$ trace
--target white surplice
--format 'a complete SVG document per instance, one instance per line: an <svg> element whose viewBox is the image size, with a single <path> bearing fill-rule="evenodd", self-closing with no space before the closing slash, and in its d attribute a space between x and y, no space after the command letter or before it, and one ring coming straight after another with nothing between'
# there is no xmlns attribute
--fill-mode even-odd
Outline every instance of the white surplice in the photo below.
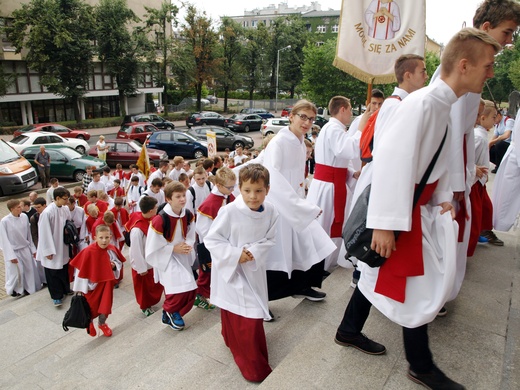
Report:
<svg viewBox="0 0 520 390"><path fill-rule="evenodd" d="M198 209L202 203L209 195L211 191L210 186L208 186L207 182L204 182L202 187L195 182L191 187L194 189L195 199L193 199L193 196L190 190L186 191L186 208L191 211L196 216Z"/></svg>
<svg viewBox="0 0 520 390"><path fill-rule="evenodd" d="M182 234L182 221L179 219L176 227L171 226L172 231L175 227L175 233L171 242L167 241L162 234L149 227L146 243L145 251L147 263L154 268L154 281L163 285L166 294L175 294L195 290L197 286L193 275L192 268L195 258L195 254L193 249L189 254L183 254L173 253L174 245L184 242L193 247L195 240L195 222L189 224L185 240ZM163 210L169 215L173 217L181 218L185 216L185 209L183 209L180 215L176 215L172 210L168 203ZM155 218L162 218L158 214Z"/></svg>
<svg viewBox="0 0 520 390"><path fill-rule="evenodd" d="M351 159L359 159L360 154L359 139L355 137L348 136L345 126L337 119L332 117L329 121L321 130L316 140L314 148L315 160L316 164L320 164L336 168L349 168ZM326 232L330 235L332 225L334 218L334 183L322 181L315 178L312 181L307 194L307 200L322 209L322 214L316 219ZM325 259L325 271L331 271L337 266L339 249L343 241L341 237L331 238L337 247L337 249ZM346 181L344 185L347 192L347 197L345 203L345 213L344 217L346 221L347 203L347 199L352 195L347 185ZM353 174L354 172L349 171L347 178Z"/></svg>
<svg viewBox="0 0 520 390"><path fill-rule="evenodd" d="M41 281L37 266L33 256L36 250L31 238L29 221L27 215L23 213L17 218L10 213L0 221L0 248L2 249L5 263L5 288L8 295L10 295L14 292L21 294L26 290L30 295L41 288ZM19 263L13 263L10 261L16 259Z"/></svg>
<svg viewBox="0 0 520 390"><path fill-rule="evenodd" d="M40 261L43 267L51 269L62 269L69 261L69 248L64 242L64 228L66 220L70 220L71 216L70 211L67 206L58 207L54 202L47 206L40 216L38 224L38 233L39 237L36 255L36 260ZM54 255L51 261L46 257L50 255Z"/></svg>
<svg viewBox="0 0 520 390"><path fill-rule="evenodd" d="M131 266L137 273L142 274L153 267L146 262L145 253L146 241L147 237L140 228L135 227L131 229L130 234L131 245L129 249L129 254Z"/></svg>
<svg viewBox="0 0 520 390"><path fill-rule="evenodd" d="M470 92L460 97L452 106L450 113L450 137L446 143L450 145L449 166L450 184L452 192L464 192L464 196L466 207L467 218L465 222L463 237L463 241L457 243L457 283L449 300L455 299L459 292L465 275L467 258L467 252L471 227L471 202L469 196L475 175L475 147L474 126L477 118L481 95L479 94ZM439 66L431 79L431 84L440 77L441 67ZM460 207L458 202L452 201L457 213ZM466 151L466 167L464 163L464 146Z"/></svg>
<svg viewBox="0 0 520 390"><path fill-rule="evenodd" d="M316 220L320 212L320 208L303 198L304 192L303 186L306 155L306 148L304 142L291 132L288 127L284 127L279 132L270 142L265 150L264 157L264 166L270 171L270 191L267 197L268 201L272 203L280 214L276 238L276 243L267 262L267 270L287 272L290 277L293 270L299 270L306 271L324 259L336 249L336 245Z"/></svg>
<svg viewBox="0 0 520 390"><path fill-rule="evenodd" d="M78 248L81 250L88 246L85 241L86 236L88 235L86 224L86 215L84 209L76 205L72 211L69 209L71 216L71 218L75 225L78 230L79 236Z"/></svg>
<svg viewBox="0 0 520 390"><path fill-rule="evenodd" d="M268 296L266 272L266 261L270 256L270 250L274 246L278 213L272 204L264 202L263 211L259 212L249 209L240 195L235 201L221 208L206 237L204 242L212 257L211 286L211 302L221 308L244 317L270 319L268 304ZM244 247L254 255L254 260L243 263L238 263Z"/></svg>
<svg viewBox="0 0 520 390"><path fill-rule="evenodd" d="M411 94L397 106L385 131L381 134L373 160L372 186L366 226L377 229L407 231L411 230L411 222L414 187L421 179L443 138L448 121L451 106L457 99L456 95L446 83L439 79L429 86ZM433 320L450 295L454 286L456 269L456 240L458 231L456 222L451 219L450 213L440 214L441 208L436 205L452 199L448 177L449 136L448 132L447 140L431 174L427 183L438 182L435 192L427 205L421 207L422 237L424 264L424 275L406 278L406 297L404 303L399 302L375 292L375 286L379 273L379 268L371 268L359 261L361 276L358 286L367 299L388 318L400 325L412 328L428 323ZM406 128L406 136L402 135Z"/></svg>
<svg viewBox="0 0 520 390"><path fill-rule="evenodd" d="M517 155L516 146L516 140L520 140L520 120L516 120L515 125L513 129L512 140L503 158L496 175L493 185L492 197L493 209L493 226L495 230L502 231L509 231L514 224L517 217L520 212L520 196L518 195L520 191L520 160Z"/></svg>

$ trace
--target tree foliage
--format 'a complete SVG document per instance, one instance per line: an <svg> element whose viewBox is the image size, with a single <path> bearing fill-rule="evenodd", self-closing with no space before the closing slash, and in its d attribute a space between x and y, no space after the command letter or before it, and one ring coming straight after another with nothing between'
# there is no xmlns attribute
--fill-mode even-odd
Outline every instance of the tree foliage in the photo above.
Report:
<svg viewBox="0 0 520 390"><path fill-rule="evenodd" d="M141 62L141 56L148 45L144 31L141 27L134 28L133 32L130 31L130 25L141 21L128 6L126 0L101 0L96 9L96 37L99 59L104 63L109 74L116 79L120 102L120 111L122 116L126 115L124 96L135 94Z"/></svg>
<svg viewBox="0 0 520 390"><path fill-rule="evenodd" d="M303 73L302 90L309 100L320 106L326 107L331 97L341 95L350 98L353 107L359 107L365 103L367 92L367 85L332 65L334 60L336 48L336 40L329 40L320 46L309 44L304 49L304 61L302 69Z"/></svg>
<svg viewBox="0 0 520 390"><path fill-rule="evenodd" d="M199 14L194 6L189 5L187 10L186 23L183 27L181 35L185 38L190 55L190 60L193 65L192 79L196 90L197 106L197 110L201 109L202 88L205 83L211 81L219 66L221 59L216 56L216 51L218 39L216 32L213 30L211 19L207 17L205 12Z"/></svg>
<svg viewBox="0 0 520 390"><path fill-rule="evenodd" d="M220 40L220 52L219 54L222 58L221 66L217 75L217 79L224 91L224 111L227 111L227 103L229 91L237 88L242 85L242 71L244 67L240 60L243 50L243 36L244 32L242 27L236 22L229 18L224 18L219 30Z"/></svg>
<svg viewBox="0 0 520 390"><path fill-rule="evenodd" d="M23 49L27 51L25 58L29 67L40 74L40 83L50 92L72 100L76 120L81 121L78 102L86 92L86 88L91 71L93 48L95 22L92 7L80 0L33 0L29 3L22 5L20 9L13 12L13 24L5 28L8 39L12 42L18 53Z"/></svg>
<svg viewBox="0 0 520 390"><path fill-rule="evenodd" d="M163 85L162 102L164 106L165 114L167 114L168 108L168 74L170 57L174 44L174 39L170 32L173 25L177 25L177 15L179 10L177 6L172 4L170 0L163 0L159 9L144 6L147 13L145 16L145 25L148 33L153 34L150 43L151 50L148 53L148 64L150 71L156 69L158 64L159 71L155 73L156 80L158 84ZM156 55L160 53L159 57Z"/></svg>
<svg viewBox="0 0 520 390"><path fill-rule="evenodd" d="M266 74L268 73L268 65L266 53L270 44L270 35L268 29L263 23L259 23L257 29L247 29L245 32L245 45L242 59L245 69L245 82L249 95L249 100L253 100L253 95L256 89L262 89L265 85Z"/></svg>

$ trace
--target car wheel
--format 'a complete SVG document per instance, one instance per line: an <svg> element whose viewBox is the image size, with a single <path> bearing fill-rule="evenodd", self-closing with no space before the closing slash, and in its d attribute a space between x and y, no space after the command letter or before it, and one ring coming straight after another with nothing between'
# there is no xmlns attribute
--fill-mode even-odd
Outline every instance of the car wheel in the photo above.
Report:
<svg viewBox="0 0 520 390"><path fill-rule="evenodd" d="M244 128L244 132L246 132L246 133L250 131L250 129L249 125L246 125Z"/></svg>
<svg viewBox="0 0 520 390"><path fill-rule="evenodd" d="M194 158L197 159L201 159L199 158L205 157L205 155L202 150L198 149L196 150L195 150L194 154Z"/></svg>
<svg viewBox="0 0 520 390"><path fill-rule="evenodd" d="M275 133L271 131L269 131L265 133L265 135L266 137Z"/></svg>
<svg viewBox="0 0 520 390"><path fill-rule="evenodd" d="M169 125L165 128L168 130L174 130L174 126Z"/></svg>
<svg viewBox="0 0 520 390"><path fill-rule="evenodd" d="M81 146L77 146L75 150L81 154L85 154L86 150L85 147L80 145Z"/></svg>
<svg viewBox="0 0 520 390"><path fill-rule="evenodd" d="M235 148L240 147L244 148L245 144L243 142L239 141L235 142L233 145L233 149L237 149Z"/></svg>
<svg viewBox="0 0 520 390"><path fill-rule="evenodd" d="M85 137L83 135L79 135L78 134L77 139L85 140Z"/></svg>
<svg viewBox="0 0 520 390"><path fill-rule="evenodd" d="M77 182L82 182L83 180L83 178L86 172L82 170L76 170L73 175L73 179Z"/></svg>

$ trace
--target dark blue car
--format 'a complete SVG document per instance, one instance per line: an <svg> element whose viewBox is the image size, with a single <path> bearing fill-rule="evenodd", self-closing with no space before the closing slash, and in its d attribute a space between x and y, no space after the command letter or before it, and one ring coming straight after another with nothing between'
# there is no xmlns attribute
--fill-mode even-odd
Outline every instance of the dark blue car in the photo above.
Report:
<svg viewBox="0 0 520 390"><path fill-rule="evenodd" d="M162 150L166 152L169 158L172 158L176 156L182 156L188 158L195 158L197 159L208 155L207 147L207 143L203 141L200 141L185 133L177 131L159 131L152 134L147 141L147 146L150 148Z"/></svg>
<svg viewBox="0 0 520 390"><path fill-rule="evenodd" d="M259 116L263 119L268 119L276 117L271 113L265 109L257 108L245 108L240 111L241 114L255 114Z"/></svg>

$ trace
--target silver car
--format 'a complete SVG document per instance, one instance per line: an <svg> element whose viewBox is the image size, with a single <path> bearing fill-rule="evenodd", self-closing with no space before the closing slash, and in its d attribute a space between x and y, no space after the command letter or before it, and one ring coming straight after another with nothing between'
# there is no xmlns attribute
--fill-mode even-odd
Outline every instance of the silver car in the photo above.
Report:
<svg viewBox="0 0 520 390"><path fill-rule="evenodd" d="M263 136L267 136L271 134L275 134L282 128L289 125L289 123L290 123L288 118L271 118L267 120L267 122L263 124L261 131Z"/></svg>

